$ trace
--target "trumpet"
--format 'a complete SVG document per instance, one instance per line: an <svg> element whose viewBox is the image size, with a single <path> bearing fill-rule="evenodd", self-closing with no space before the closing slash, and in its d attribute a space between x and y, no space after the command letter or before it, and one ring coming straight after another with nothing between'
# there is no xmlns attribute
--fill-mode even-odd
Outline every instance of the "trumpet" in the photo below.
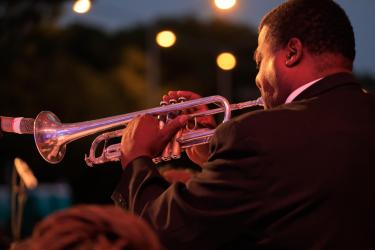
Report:
<svg viewBox="0 0 375 250"><path fill-rule="evenodd" d="M189 109L202 105L215 104L217 108L189 114L189 119L196 119L197 117L215 115L213 114L223 113L223 118L222 123L227 122L231 117L231 111L257 106L263 106L263 101L261 97L255 100L234 104L230 104L227 99L221 96L215 95L196 99L143 110L126 114L114 116L88 121L73 123L62 124L57 116L53 113L49 111L43 111L38 114L34 122L34 138L37 149L43 158L49 163L56 164L62 160L66 152L66 147L68 143L84 137L105 131L114 130L114 131L105 132L96 137L91 146L89 154L85 156L86 164L91 167L95 165L113 161L119 161L121 156L120 143L107 145L110 139L122 136L123 128L113 130L120 127L125 127L133 119L138 116L146 114L161 117L173 113L177 114ZM194 146L207 143L214 133L216 129L195 129L188 129L184 132L179 133L179 137L175 139L180 149L185 149ZM104 142L104 147L98 157L97 155L97 148ZM153 158L154 162L159 162L162 157ZM175 155L166 159L180 157Z"/></svg>

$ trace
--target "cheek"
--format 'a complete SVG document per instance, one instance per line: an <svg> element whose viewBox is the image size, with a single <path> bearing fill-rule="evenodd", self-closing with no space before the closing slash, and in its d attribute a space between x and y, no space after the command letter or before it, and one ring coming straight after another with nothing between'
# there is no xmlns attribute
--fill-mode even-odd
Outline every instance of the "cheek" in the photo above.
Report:
<svg viewBox="0 0 375 250"><path fill-rule="evenodd" d="M276 75L275 64L274 60L269 60L267 64L265 66L265 70L264 74L267 81L269 85L276 87Z"/></svg>
<svg viewBox="0 0 375 250"><path fill-rule="evenodd" d="M256 83L258 87L261 91L268 92L274 92L271 90L277 88L276 81L277 77L276 76L275 66L273 61L269 61L266 63L262 64L262 65L257 75L256 79Z"/></svg>
<svg viewBox="0 0 375 250"><path fill-rule="evenodd" d="M275 96L275 94L276 96L278 91L277 80L277 73L276 75L277 69L276 71L274 60L268 60L263 62L257 75L256 79L256 83L258 87L265 102L265 107L266 109L272 107L274 102Z"/></svg>

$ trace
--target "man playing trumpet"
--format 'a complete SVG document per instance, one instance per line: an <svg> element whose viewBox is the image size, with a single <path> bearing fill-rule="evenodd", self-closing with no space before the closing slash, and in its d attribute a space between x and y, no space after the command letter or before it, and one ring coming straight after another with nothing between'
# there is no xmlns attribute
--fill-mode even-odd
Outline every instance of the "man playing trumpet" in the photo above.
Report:
<svg viewBox="0 0 375 250"><path fill-rule="evenodd" d="M250 112L218 126L209 145L192 148L187 151L190 159L202 166L202 172L186 183L168 184L156 169L151 159L158 155L178 130L185 126L187 119L186 115L179 116L160 130L156 119L150 116L142 116L132 121L124 131L122 143L122 164L124 171L120 182L113 195L113 199L121 206L145 218L156 231L165 247L171 249L375 249L375 167L375 96L363 91L352 74L355 49L353 29L345 13L338 4L331 0L289 0L277 7L265 16L259 26L258 46L254 57L259 68L256 82L265 104L265 110ZM163 99L183 97L187 99L200 98L196 94L185 91L171 91Z"/></svg>

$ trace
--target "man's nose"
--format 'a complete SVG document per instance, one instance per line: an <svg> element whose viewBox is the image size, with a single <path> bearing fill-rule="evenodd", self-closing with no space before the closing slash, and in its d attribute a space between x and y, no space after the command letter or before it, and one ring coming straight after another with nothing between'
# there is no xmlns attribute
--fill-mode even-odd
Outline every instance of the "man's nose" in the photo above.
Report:
<svg viewBox="0 0 375 250"><path fill-rule="evenodd" d="M256 86L257 86L260 91L262 88L262 86L260 82L259 74L258 74L255 79Z"/></svg>

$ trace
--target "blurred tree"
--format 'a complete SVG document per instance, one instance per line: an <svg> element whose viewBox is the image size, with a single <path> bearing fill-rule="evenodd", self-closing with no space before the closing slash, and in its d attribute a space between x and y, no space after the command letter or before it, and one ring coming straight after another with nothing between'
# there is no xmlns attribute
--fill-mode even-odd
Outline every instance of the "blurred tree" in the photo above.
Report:
<svg viewBox="0 0 375 250"><path fill-rule="evenodd" d="M233 89L234 95L233 102L242 99L254 98L258 93L255 87L254 81L256 73L255 65L252 60L252 54L257 45L257 33L245 26L229 23L219 20L214 20L203 23L192 18L177 20L164 19L158 22L157 26L171 28L176 32L178 39L176 44L173 48L162 50L162 78L165 89L177 88L182 89L192 89L205 96L210 95L217 94L217 73L216 58L218 54L224 51L231 51L237 58L237 66L233 71Z"/></svg>
<svg viewBox="0 0 375 250"><path fill-rule="evenodd" d="M122 55L122 59L118 65L114 67L111 74L118 83L122 88L122 92L127 93L133 93L127 97L129 97L128 102L133 104L128 108L133 109L137 107L143 107L146 102L144 99L146 98L145 93L147 92L146 71L146 59L145 52L136 47L130 46L123 49L120 53Z"/></svg>
<svg viewBox="0 0 375 250"><path fill-rule="evenodd" d="M61 4L67 0L36 0L32 1L24 0L15 1L9 0L0 0L0 51L2 56L0 59L0 67L7 72L7 66L10 65L15 58L14 56L24 51L19 51L20 46L23 44L24 40L33 35L37 31L41 29L50 29L54 27L61 13Z"/></svg>

